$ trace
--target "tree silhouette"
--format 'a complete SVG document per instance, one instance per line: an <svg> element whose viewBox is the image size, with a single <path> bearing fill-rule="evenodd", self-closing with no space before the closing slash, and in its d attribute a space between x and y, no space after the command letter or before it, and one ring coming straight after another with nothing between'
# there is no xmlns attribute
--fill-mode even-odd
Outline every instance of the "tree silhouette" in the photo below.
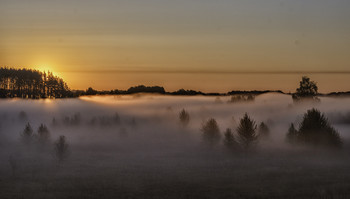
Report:
<svg viewBox="0 0 350 199"><path fill-rule="evenodd" d="M190 117L188 112L184 109L182 109L182 110L179 114L179 118L181 123L183 126L187 126L190 120Z"/></svg>
<svg viewBox="0 0 350 199"><path fill-rule="evenodd" d="M41 124L38 129L37 134L38 141L40 145L40 146L44 146L49 142L50 138L50 133L47 127L43 124Z"/></svg>
<svg viewBox="0 0 350 199"><path fill-rule="evenodd" d="M22 133L21 134L21 138L22 142L26 145L30 145L32 143L33 139L33 130L30 124L31 123L27 123Z"/></svg>
<svg viewBox="0 0 350 199"><path fill-rule="evenodd" d="M304 115L303 120L300 125L298 132L298 140L299 142L315 146L321 146L340 147L342 146L342 142L340 137L338 133L330 124L327 118L318 110L313 108L313 109L307 111Z"/></svg>
<svg viewBox="0 0 350 199"><path fill-rule="evenodd" d="M201 130L203 134L202 134L204 142L210 146L214 146L215 145L219 142L221 137L219 128L217 123L215 119L211 118L212 119L208 119L204 124L203 122Z"/></svg>
<svg viewBox="0 0 350 199"><path fill-rule="evenodd" d="M267 125L263 122L261 122L258 129L258 133L259 137L264 138L265 138L269 137L270 131L270 130Z"/></svg>
<svg viewBox="0 0 350 199"><path fill-rule="evenodd" d="M298 139L297 141L298 137L298 132L295 128L293 123L292 122L289 128L287 133L286 140L288 143L293 144L297 143Z"/></svg>
<svg viewBox="0 0 350 199"><path fill-rule="evenodd" d="M299 84L299 88L296 89L296 94L295 92L292 96L294 100L309 99L318 100L318 98L316 97L318 93L318 88L316 82L312 81L310 81L310 78L306 76L303 76L302 79Z"/></svg>
<svg viewBox="0 0 350 199"><path fill-rule="evenodd" d="M239 142L244 149L248 149L252 147L256 144L258 137L258 135L256 131L257 127L255 121L250 118L246 112L244 116L240 121L238 128L237 126L238 140Z"/></svg>
<svg viewBox="0 0 350 199"><path fill-rule="evenodd" d="M228 150L232 150L233 151L238 149L239 145L235 138L233 133L232 132L230 128L227 128L224 134L224 145Z"/></svg>
<svg viewBox="0 0 350 199"><path fill-rule="evenodd" d="M54 147L55 155L58 161L61 162L65 160L68 157L69 153L69 145L67 144L66 137L64 136L60 136L56 142L54 143Z"/></svg>
<svg viewBox="0 0 350 199"><path fill-rule="evenodd" d="M52 72L41 72L37 70L25 69L20 69L8 68L0 67L0 97L9 97L32 98L57 98L68 97L72 96L72 92L69 89L66 83L60 77L54 76Z"/></svg>

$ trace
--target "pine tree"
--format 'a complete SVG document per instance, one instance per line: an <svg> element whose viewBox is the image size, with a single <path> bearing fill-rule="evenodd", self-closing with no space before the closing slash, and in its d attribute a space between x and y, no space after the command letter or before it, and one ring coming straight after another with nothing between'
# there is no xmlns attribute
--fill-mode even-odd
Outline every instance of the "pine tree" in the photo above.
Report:
<svg viewBox="0 0 350 199"><path fill-rule="evenodd" d="M224 134L224 145L227 149L231 150L235 150L238 149L238 143L235 138L233 133L232 132L230 128L227 128Z"/></svg>
<svg viewBox="0 0 350 199"><path fill-rule="evenodd" d="M250 118L247 113L246 113L242 119L241 119L238 128L237 126L238 140L239 142L244 149L248 149L252 147L257 143L258 137L256 130L257 128L255 121Z"/></svg>
<svg viewBox="0 0 350 199"><path fill-rule="evenodd" d="M325 116L318 109L312 109L307 111L304 115L303 120L300 126L298 133L298 140L302 143L308 144L316 146L321 146L340 147L342 146L342 142L340 137L338 133L330 124Z"/></svg>
<svg viewBox="0 0 350 199"><path fill-rule="evenodd" d="M32 143L33 139L33 130L30 124L31 123L27 123L25 127L25 128L21 134L21 138L22 142L26 145L30 145Z"/></svg>

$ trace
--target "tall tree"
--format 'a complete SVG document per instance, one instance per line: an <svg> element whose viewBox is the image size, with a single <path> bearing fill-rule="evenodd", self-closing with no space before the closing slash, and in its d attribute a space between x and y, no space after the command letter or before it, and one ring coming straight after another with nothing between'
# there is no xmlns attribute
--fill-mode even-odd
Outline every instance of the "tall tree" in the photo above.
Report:
<svg viewBox="0 0 350 199"><path fill-rule="evenodd" d="M239 142L244 149L248 149L252 147L256 144L258 139L258 135L256 131L257 127L255 121L250 118L246 112L243 118L241 118L238 128L237 126L238 140Z"/></svg>

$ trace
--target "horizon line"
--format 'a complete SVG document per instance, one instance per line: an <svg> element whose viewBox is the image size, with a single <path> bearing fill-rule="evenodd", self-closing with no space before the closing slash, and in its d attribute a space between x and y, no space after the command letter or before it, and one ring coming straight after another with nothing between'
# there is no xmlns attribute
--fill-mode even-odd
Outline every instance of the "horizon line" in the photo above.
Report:
<svg viewBox="0 0 350 199"><path fill-rule="evenodd" d="M350 71L223 71L214 71L206 70L202 71L192 70L168 70L170 71L164 70L59 70L55 72L57 72L62 73L60 72L69 73L168 73L179 74L183 73L196 74L194 73L201 74L228 74L226 73L233 74L350 74Z"/></svg>

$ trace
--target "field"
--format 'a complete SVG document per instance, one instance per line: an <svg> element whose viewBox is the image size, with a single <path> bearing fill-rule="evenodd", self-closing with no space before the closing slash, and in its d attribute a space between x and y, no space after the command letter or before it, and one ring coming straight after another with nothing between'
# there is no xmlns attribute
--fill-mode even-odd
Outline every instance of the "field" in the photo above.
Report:
<svg viewBox="0 0 350 199"><path fill-rule="evenodd" d="M335 98L321 97L319 103L293 103L291 96L280 94L269 93L257 96L252 102L230 102L230 96L216 97L195 96L191 97L179 97L156 95L97 96L76 99L40 100L5 99L0 101L0 198L172 198L176 199L181 198L350 198L350 98ZM235 135L240 120L246 112L258 124L263 121L270 129L270 137L259 141L254 151L227 151L222 142L210 148L203 143L201 128L203 123L211 117L217 121L223 140L223 132L230 127ZM305 112L313 107L323 112L343 139L343 149L335 150L295 146L286 143L286 134L291 123L298 127ZM35 135L40 124L45 124L50 132L50 141L45 147L40 147L34 142L30 145L22 144L21 135L28 121L32 127ZM69 145L69 156L61 163L55 158L54 143L60 135L64 135ZM179 114L183 108L189 113L190 119L188 126L180 125Z"/></svg>

